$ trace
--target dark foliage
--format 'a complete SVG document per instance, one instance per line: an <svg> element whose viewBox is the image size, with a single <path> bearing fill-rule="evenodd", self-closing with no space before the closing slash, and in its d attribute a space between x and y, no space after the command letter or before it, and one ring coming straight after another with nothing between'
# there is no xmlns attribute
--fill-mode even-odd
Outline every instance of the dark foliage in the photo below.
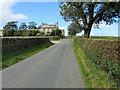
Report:
<svg viewBox="0 0 120 90"><path fill-rule="evenodd" d="M120 48L119 50L120 45L120 41L106 40L95 40L82 38L78 37L74 37L75 42L79 45L80 48L82 48L86 56L86 60L90 60L95 64L97 68L103 70L108 74L109 78L113 80L117 83L117 87L119 86L120 80L120 70L119 72L120 68L119 66L120 62L119 58L120 54Z"/></svg>
<svg viewBox="0 0 120 90"><path fill-rule="evenodd" d="M50 36L62 36L62 31L59 29L55 29L57 30L53 30L50 34Z"/></svg>
<svg viewBox="0 0 120 90"><path fill-rule="evenodd" d="M60 13L63 17L65 21L73 21L77 23L82 30L84 30L84 37L85 37L89 38L91 30L93 25L96 27L99 27L99 24L103 22L104 22L109 25L113 24L113 22L116 22L118 18L119 16L120 18L120 13L119 15L120 11L119 9L120 7L120 2L67 2L63 3L63 1L60 5Z"/></svg>

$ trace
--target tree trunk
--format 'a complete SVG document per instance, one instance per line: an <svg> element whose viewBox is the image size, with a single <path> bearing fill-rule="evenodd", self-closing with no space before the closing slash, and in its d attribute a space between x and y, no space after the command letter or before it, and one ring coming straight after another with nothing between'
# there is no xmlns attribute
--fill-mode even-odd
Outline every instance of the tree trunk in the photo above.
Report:
<svg viewBox="0 0 120 90"><path fill-rule="evenodd" d="M90 33L91 31L92 25L89 25L87 29L86 27L86 30L84 32L84 36L85 38L89 38L90 37Z"/></svg>
<svg viewBox="0 0 120 90"><path fill-rule="evenodd" d="M85 38L89 38L90 36L90 29L89 31L88 29L84 31L84 36Z"/></svg>

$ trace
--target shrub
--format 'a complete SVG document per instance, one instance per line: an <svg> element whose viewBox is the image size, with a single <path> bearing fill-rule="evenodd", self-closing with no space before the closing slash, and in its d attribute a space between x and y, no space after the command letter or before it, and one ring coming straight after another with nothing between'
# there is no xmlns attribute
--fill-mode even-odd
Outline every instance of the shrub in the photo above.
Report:
<svg viewBox="0 0 120 90"><path fill-rule="evenodd" d="M4 38L6 35L7 37L7 32L5 30L3 33Z"/></svg>
<svg viewBox="0 0 120 90"><path fill-rule="evenodd" d="M9 31L4 31L3 37L4 36L35 36L38 35L36 34L40 32L37 30L11 30Z"/></svg>
<svg viewBox="0 0 120 90"><path fill-rule="evenodd" d="M7 36L14 36L14 34L15 30L9 30L11 31L7 31Z"/></svg>
<svg viewBox="0 0 120 90"><path fill-rule="evenodd" d="M40 33L39 31L39 36L44 36L45 34L45 32L41 31Z"/></svg>
<svg viewBox="0 0 120 90"><path fill-rule="evenodd" d="M27 36L27 32L29 31L25 30L22 30L22 36Z"/></svg>
<svg viewBox="0 0 120 90"><path fill-rule="evenodd" d="M15 36L22 36L22 30L16 30L14 33Z"/></svg>
<svg viewBox="0 0 120 90"><path fill-rule="evenodd" d="M59 29L55 29L57 30L53 30L50 34L50 36L62 36L62 31Z"/></svg>
<svg viewBox="0 0 120 90"><path fill-rule="evenodd" d="M38 32L38 30L31 30L32 36L36 36Z"/></svg>
<svg viewBox="0 0 120 90"><path fill-rule="evenodd" d="M26 31L26 36L32 36L32 31Z"/></svg>

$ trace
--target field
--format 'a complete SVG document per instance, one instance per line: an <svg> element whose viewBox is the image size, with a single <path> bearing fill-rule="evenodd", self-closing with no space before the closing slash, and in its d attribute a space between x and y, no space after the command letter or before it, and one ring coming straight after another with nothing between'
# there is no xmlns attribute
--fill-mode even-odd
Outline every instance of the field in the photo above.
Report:
<svg viewBox="0 0 120 90"><path fill-rule="evenodd" d="M97 39L110 40L120 40L120 37L116 37L108 36L91 36L90 39Z"/></svg>

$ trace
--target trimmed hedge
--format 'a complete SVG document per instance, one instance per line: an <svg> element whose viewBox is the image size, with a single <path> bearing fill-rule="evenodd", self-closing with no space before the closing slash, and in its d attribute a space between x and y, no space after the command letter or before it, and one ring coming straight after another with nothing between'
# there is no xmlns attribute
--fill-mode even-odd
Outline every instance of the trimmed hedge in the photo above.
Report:
<svg viewBox="0 0 120 90"><path fill-rule="evenodd" d="M86 56L86 60L91 60L94 64L95 62L96 67L99 69L103 70L107 73L111 80L114 80L117 84L118 87L120 83L120 66L119 68L120 62L119 58L120 54L120 41L116 40L117 41L113 40L99 40L89 39L78 37L73 37L75 41L78 45L81 49L82 48Z"/></svg>
<svg viewBox="0 0 120 90"><path fill-rule="evenodd" d="M29 47L34 46L36 46L44 43L49 42L49 38L45 38L35 37L3 37L1 38L2 44L2 52L3 54L6 53L15 51Z"/></svg>

